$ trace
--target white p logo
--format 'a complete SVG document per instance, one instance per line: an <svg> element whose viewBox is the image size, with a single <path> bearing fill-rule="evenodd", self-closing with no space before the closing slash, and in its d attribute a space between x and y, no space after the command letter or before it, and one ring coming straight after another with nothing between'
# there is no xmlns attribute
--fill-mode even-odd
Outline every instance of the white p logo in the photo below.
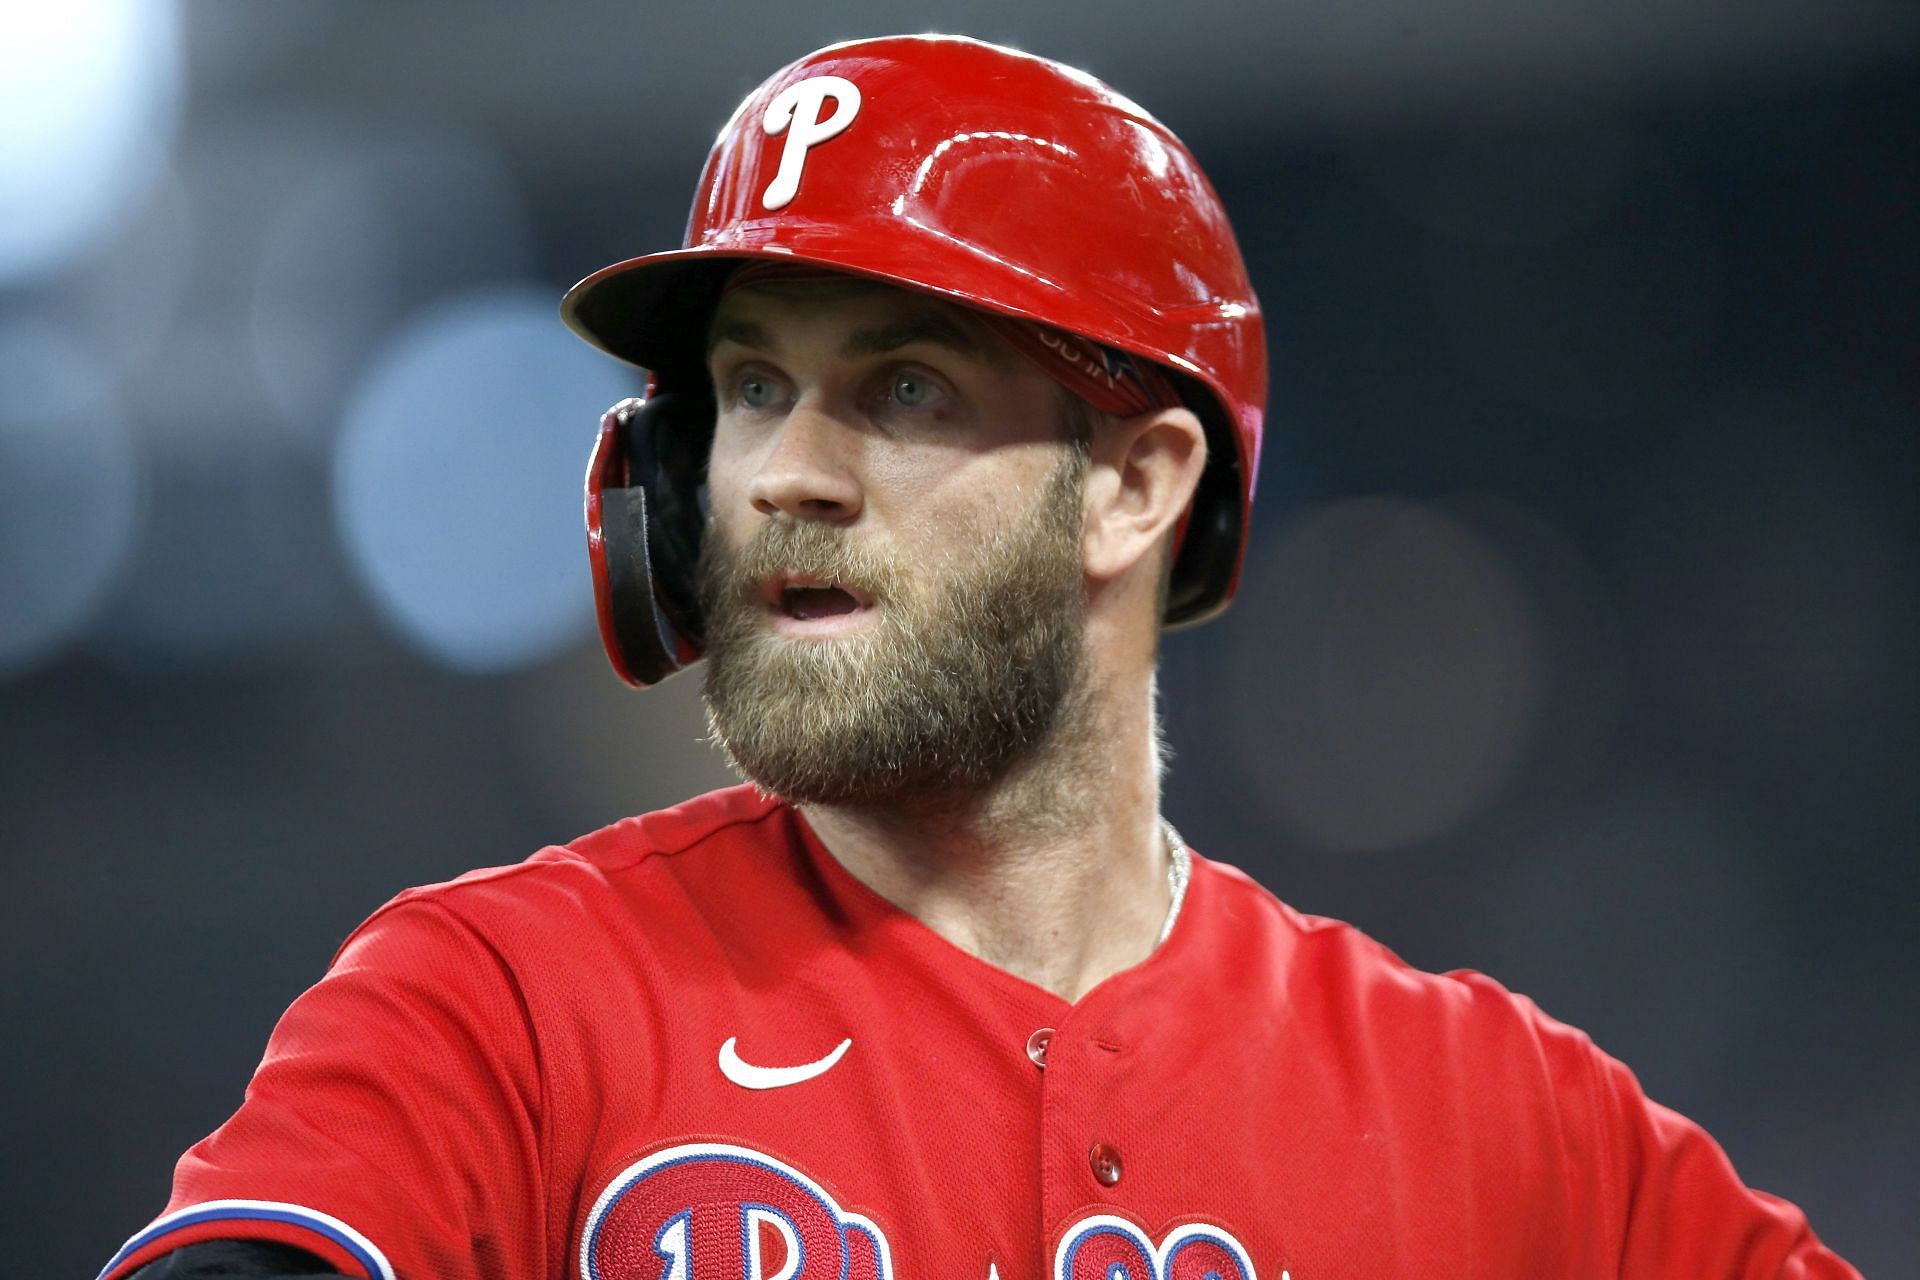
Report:
<svg viewBox="0 0 1920 1280"><path fill-rule="evenodd" d="M835 75L810 77L785 88L770 101L765 113L762 129L770 137L786 132L787 138L777 174L763 195L762 205L769 210L781 209L796 196L805 159L811 147L837 136L852 123L861 105L860 91L851 81ZM835 104L831 115L822 120L822 108L830 96Z"/></svg>

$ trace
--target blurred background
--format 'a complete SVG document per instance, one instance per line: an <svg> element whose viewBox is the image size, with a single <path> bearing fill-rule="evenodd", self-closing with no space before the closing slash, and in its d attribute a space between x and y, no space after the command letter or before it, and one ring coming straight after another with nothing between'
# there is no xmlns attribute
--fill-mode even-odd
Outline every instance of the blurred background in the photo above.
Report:
<svg viewBox="0 0 1920 1280"><path fill-rule="evenodd" d="M580 479L599 410L641 382L559 325L563 288L604 263L677 242L703 153L739 98L774 67L830 40L894 30L959 29L1083 65L1160 114L1198 152L1231 209L1268 315L1275 377L1255 534L1238 603L1221 622L1167 639L1162 690L1175 759L1166 810L1201 852L1245 867L1298 909L1351 920L1424 969L1481 968L1582 1028L1722 1141L1749 1183L1801 1203L1823 1238L1873 1276L1910 1266L1920 1153L1916 747L1916 413L1920 413L1920 9L1904 0L1646 0L1104 4L549 5L0 0L0 946L5 965L0 1184L9 1275L89 1275L165 1202L172 1159L233 1110L274 1020L357 922L399 888L499 862L729 779L703 743L696 676L638 696L599 657L580 524Z"/></svg>

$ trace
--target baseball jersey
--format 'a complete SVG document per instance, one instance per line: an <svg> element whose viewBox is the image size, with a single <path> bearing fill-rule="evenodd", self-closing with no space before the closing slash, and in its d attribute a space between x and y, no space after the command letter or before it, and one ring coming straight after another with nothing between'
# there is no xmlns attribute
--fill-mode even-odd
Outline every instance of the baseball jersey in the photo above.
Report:
<svg viewBox="0 0 1920 1280"><path fill-rule="evenodd" d="M368 920L281 1020L237 1114L181 1158L168 1210L113 1258L103 1275L121 1278L162 1253L207 1238L252 1238L297 1244L350 1276L433 1280L1342 1280L1387 1277L1844 1277L1858 1274L1822 1246L1793 1205L1745 1187L1703 1130L1645 1098L1627 1068L1479 973L1420 973L1348 925L1295 912L1234 869L1195 856L1183 911L1153 955L1070 1003L959 950L841 869L796 810L742 786L624 822L518 864L403 893Z"/></svg>

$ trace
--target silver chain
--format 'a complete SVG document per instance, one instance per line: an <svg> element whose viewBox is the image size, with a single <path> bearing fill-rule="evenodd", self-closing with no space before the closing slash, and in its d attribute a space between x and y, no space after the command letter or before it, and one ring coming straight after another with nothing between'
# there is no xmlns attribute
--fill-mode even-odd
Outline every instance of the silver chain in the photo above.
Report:
<svg viewBox="0 0 1920 1280"><path fill-rule="evenodd" d="M1167 876L1170 893L1170 907L1155 944L1156 948L1165 943L1171 934L1183 904L1191 872L1191 857L1187 845L1173 825L1163 817L1161 823L1169 857Z"/></svg>

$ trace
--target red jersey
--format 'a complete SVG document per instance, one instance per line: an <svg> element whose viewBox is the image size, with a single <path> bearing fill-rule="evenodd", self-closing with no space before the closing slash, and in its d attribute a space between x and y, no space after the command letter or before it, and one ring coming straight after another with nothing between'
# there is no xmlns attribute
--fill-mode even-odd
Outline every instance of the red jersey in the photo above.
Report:
<svg viewBox="0 0 1920 1280"><path fill-rule="evenodd" d="M117 1279L165 1251L205 1238L249 1237L294 1243L353 1276L485 1280L1341 1280L1389 1277L1844 1277L1858 1274L1822 1246L1792 1204L1746 1188L1703 1130L1645 1098L1628 1070L1526 1000L1476 972L1420 973L1346 924L1296 913L1236 870L1195 857L1184 909L1164 945L1072 1004L964 953L857 882L833 860L795 810L740 787L621 823L518 864L403 893L365 922L279 1024L238 1113L181 1159L168 1211L128 1243L102 1274Z"/></svg>

